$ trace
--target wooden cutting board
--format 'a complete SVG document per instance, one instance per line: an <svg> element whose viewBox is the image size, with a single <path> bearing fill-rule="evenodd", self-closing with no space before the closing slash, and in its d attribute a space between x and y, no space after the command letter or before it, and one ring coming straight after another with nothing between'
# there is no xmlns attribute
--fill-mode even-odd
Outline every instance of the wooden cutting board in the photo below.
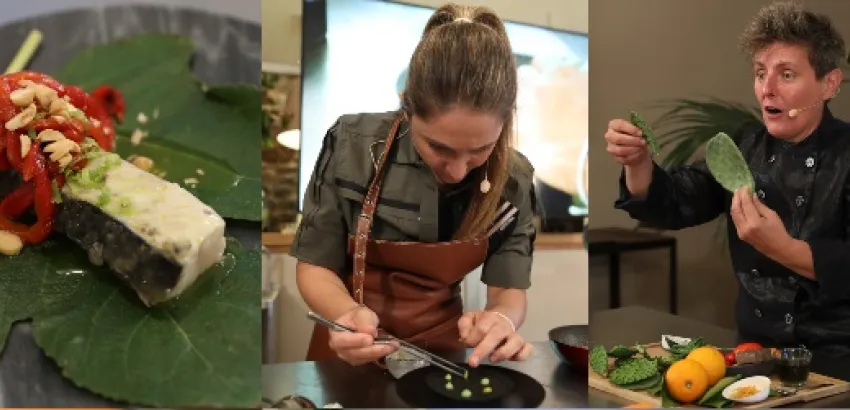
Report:
<svg viewBox="0 0 850 410"><path fill-rule="evenodd" d="M815 373L810 373L807 386L802 388L794 395L785 397L769 397L765 401L751 404L737 403L731 408L773 408L801 402L810 402L850 391L850 382L829 377ZM593 388L618 397L630 402L648 403L658 408L662 407L661 397L654 397L645 392L627 390L613 384L608 380L600 376L589 368L588 385ZM670 356L658 343L648 345L647 350L651 356ZM780 384L774 376L774 387ZM613 363L613 359L609 359L609 363Z"/></svg>

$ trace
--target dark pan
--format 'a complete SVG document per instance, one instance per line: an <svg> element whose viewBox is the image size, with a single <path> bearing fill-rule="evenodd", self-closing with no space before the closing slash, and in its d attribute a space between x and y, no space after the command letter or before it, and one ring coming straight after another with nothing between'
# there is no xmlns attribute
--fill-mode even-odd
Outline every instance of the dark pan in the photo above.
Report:
<svg viewBox="0 0 850 410"><path fill-rule="evenodd" d="M588 343L589 336L587 325L571 325L569 326L563 326L549 330L549 339L556 353L564 362L568 363L572 370L579 373L586 374L588 367L589 356Z"/></svg>
<svg viewBox="0 0 850 410"><path fill-rule="evenodd" d="M446 390L446 371L438 367L432 366L417 369L406 374L396 382L397 393L403 400L412 406L420 408L534 408L539 406L545 398L545 391L542 385L526 374L506 368L492 365L481 365L474 369L463 363L456 364L470 372L465 382L460 376L452 376L453 390ZM492 393L483 393L480 381L485 377L489 379ZM473 395L468 398L461 397L461 391L465 388L469 388Z"/></svg>

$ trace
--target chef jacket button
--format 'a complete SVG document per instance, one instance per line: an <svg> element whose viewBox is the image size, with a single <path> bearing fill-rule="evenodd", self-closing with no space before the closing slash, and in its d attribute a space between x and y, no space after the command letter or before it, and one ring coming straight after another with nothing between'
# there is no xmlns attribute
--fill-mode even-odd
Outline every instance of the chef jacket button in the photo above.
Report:
<svg viewBox="0 0 850 410"><path fill-rule="evenodd" d="M808 157L805 162L806 167L810 168L814 166L814 162L815 162L813 157Z"/></svg>
<svg viewBox="0 0 850 410"><path fill-rule="evenodd" d="M757 194L760 199L764 199L765 198L765 194L763 190L759 189L757 192Z"/></svg>
<svg viewBox="0 0 850 410"><path fill-rule="evenodd" d="M752 269L751 271L752 275L756 277L760 277L760 272L756 269Z"/></svg>
<svg viewBox="0 0 850 410"><path fill-rule="evenodd" d="M801 196L798 196L795 201L796 205L798 206L802 206L805 202L805 198Z"/></svg>
<svg viewBox="0 0 850 410"><path fill-rule="evenodd" d="M775 160L775 155L771 155L768 160L769 163L773 163Z"/></svg>
<svg viewBox="0 0 850 410"><path fill-rule="evenodd" d="M756 317L760 318L764 316L763 315L761 311L759 309L755 309L754 313Z"/></svg>
<svg viewBox="0 0 850 410"><path fill-rule="evenodd" d="M785 320L786 324L793 324L794 320L794 318L790 313L785 315Z"/></svg>

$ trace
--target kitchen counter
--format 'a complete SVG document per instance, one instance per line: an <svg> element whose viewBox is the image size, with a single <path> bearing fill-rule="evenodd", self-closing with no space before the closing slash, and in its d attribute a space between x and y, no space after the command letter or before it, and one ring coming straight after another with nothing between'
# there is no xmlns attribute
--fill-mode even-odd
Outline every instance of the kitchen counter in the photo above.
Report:
<svg viewBox="0 0 850 410"><path fill-rule="evenodd" d="M332 403L337 403L346 408L402 408L411 406L403 401L395 392L393 377L386 371L373 364L353 367L340 360L271 364L263 366L263 397L273 403L289 395L299 395L308 398L319 407ZM560 361L549 342L534 342L535 351L531 358L522 363L516 362L501 363L500 365L525 373L544 385L546 397L540 407L549 408L575 408L587 407L587 381L586 374L577 374L570 371L565 363ZM444 356L450 360L457 361L464 356L464 352L459 352L455 357Z"/></svg>
<svg viewBox="0 0 850 410"><path fill-rule="evenodd" d="M645 343L660 341L661 335L666 334L687 337L700 337L711 344L721 346L734 346L738 344L737 335L735 331L710 325L691 319L640 307L635 306L597 312L591 318L591 344L617 345L616 344L630 345L636 342ZM811 371L842 380L850 380L850 356L832 357L814 355ZM589 407L618 408L632 402L594 389L589 389L588 397ZM807 403L796 403L791 406L797 408L850 408L850 392Z"/></svg>
<svg viewBox="0 0 850 410"><path fill-rule="evenodd" d="M260 28L258 24L199 11L159 6L130 6L104 7L100 6L40 16L15 22L5 21L0 15L0 36L3 40L0 49L0 61L5 69L32 28L38 28L44 35L44 42L28 68L49 73L59 68L76 53L92 45L110 41L119 37L148 32L168 32L190 36L196 44L195 72L203 81L215 83L228 82L247 82L259 84L260 72ZM34 341L29 322L13 324L4 349L0 354L0 407L126 407L79 388L63 377L57 365L41 351ZM240 240L247 249L260 249L260 224L228 221L227 234ZM49 2L39 2L34 8L46 9ZM21 15L28 6L21 3L16 11ZM65 1L55 4L67 9L72 2ZM91 5L91 1L79 1Z"/></svg>

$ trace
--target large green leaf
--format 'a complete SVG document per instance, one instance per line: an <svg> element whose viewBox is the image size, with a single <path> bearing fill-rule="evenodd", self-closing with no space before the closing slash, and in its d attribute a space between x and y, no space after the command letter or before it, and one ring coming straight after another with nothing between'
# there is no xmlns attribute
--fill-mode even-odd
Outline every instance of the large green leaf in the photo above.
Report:
<svg viewBox="0 0 850 410"><path fill-rule="evenodd" d="M54 77L66 83L78 85L89 92L102 83L118 88L125 97L127 113L124 123L118 125L118 133L122 135L117 152L125 157L135 154L149 156L165 174L164 178L183 185L224 217L257 221L261 221L261 130L262 118L260 89L256 86L231 84L208 87L200 82L191 71L189 63L195 48L189 38L165 34L150 34L132 37L92 48L77 55ZM149 134L139 145L130 144L128 138L137 129ZM185 183L186 178L198 179L197 188ZM143 113L147 121L139 122L139 113Z"/></svg>
<svg viewBox="0 0 850 410"><path fill-rule="evenodd" d="M261 328L260 286L261 258L259 251L247 251L231 238L223 262L205 273L191 289L178 299L150 308L141 304L137 296L105 269L92 267L84 252L65 239L57 239L25 250L20 256L4 259L0 292L0 350L12 321L32 318L36 341L60 366L64 375L78 385L108 398L153 407L220 406L245 408L260 402Z"/></svg>

